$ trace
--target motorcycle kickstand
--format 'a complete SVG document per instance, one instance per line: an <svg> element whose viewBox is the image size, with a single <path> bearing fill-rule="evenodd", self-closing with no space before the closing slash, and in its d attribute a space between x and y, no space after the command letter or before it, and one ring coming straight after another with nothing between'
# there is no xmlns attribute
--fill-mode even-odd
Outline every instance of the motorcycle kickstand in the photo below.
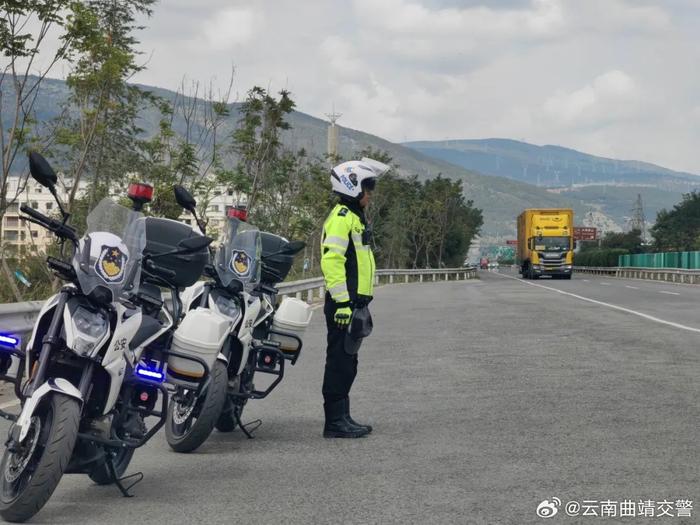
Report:
<svg viewBox="0 0 700 525"><path fill-rule="evenodd" d="M262 425L261 419L257 419L247 423L243 424L240 418L240 415L236 414L236 421L242 432L246 435L248 439L252 439L255 437L251 434L254 432ZM253 427L249 430L247 428L252 426Z"/></svg>
<svg viewBox="0 0 700 525"><path fill-rule="evenodd" d="M138 472L131 475L120 478L117 477L112 459L112 455L108 454L106 461L109 472L113 482L125 498L130 498L135 496L128 491L145 478L142 472ZM122 483L133 478L137 478L135 481L126 487Z"/></svg>

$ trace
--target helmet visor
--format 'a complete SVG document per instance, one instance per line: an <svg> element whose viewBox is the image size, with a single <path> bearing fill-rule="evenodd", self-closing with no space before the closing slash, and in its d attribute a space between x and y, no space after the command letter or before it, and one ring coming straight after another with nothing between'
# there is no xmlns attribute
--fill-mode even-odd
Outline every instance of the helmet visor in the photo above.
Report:
<svg viewBox="0 0 700 525"><path fill-rule="evenodd" d="M364 191L374 191L376 186L376 178L369 178L363 180L361 186Z"/></svg>

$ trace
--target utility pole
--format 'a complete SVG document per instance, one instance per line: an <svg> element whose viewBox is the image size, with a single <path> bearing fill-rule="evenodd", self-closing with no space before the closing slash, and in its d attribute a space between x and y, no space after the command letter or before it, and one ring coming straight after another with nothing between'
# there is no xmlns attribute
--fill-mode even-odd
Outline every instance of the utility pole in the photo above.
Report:
<svg viewBox="0 0 700 525"><path fill-rule="evenodd" d="M331 165L335 162L338 156L338 129L336 125L337 120L343 115L335 112L334 106L332 112L325 115L329 120L327 144L327 152Z"/></svg>

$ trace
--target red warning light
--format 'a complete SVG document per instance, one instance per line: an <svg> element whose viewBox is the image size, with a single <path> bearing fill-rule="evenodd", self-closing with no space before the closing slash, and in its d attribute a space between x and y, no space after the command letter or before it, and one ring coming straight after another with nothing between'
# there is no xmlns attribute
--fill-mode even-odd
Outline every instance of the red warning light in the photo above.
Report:
<svg viewBox="0 0 700 525"><path fill-rule="evenodd" d="M247 209L243 207L233 207L228 209L227 214L228 218L235 218L245 222L247 221L248 215Z"/></svg>
<svg viewBox="0 0 700 525"><path fill-rule="evenodd" d="M140 183L130 183L127 190L128 197L146 202L151 202L153 195L153 186L148 184Z"/></svg>

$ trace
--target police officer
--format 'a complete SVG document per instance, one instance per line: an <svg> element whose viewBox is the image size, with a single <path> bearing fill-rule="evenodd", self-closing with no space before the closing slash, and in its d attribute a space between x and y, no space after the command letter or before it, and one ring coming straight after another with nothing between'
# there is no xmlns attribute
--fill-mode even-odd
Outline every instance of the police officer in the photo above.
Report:
<svg viewBox="0 0 700 525"><path fill-rule="evenodd" d="M376 184L376 178L390 167L371 159L351 161L342 163L331 170L331 180L333 191L340 197L340 201L331 212L324 224L321 248L321 266L327 290L324 309L328 333L325 371L322 389L325 415L324 438L356 438L365 436L372 431L372 426L355 423L350 414L349 393L357 372L357 346L352 353L348 351L345 342L353 311L365 307L372 299L374 281L375 263L370 244L370 232L364 213Z"/></svg>

